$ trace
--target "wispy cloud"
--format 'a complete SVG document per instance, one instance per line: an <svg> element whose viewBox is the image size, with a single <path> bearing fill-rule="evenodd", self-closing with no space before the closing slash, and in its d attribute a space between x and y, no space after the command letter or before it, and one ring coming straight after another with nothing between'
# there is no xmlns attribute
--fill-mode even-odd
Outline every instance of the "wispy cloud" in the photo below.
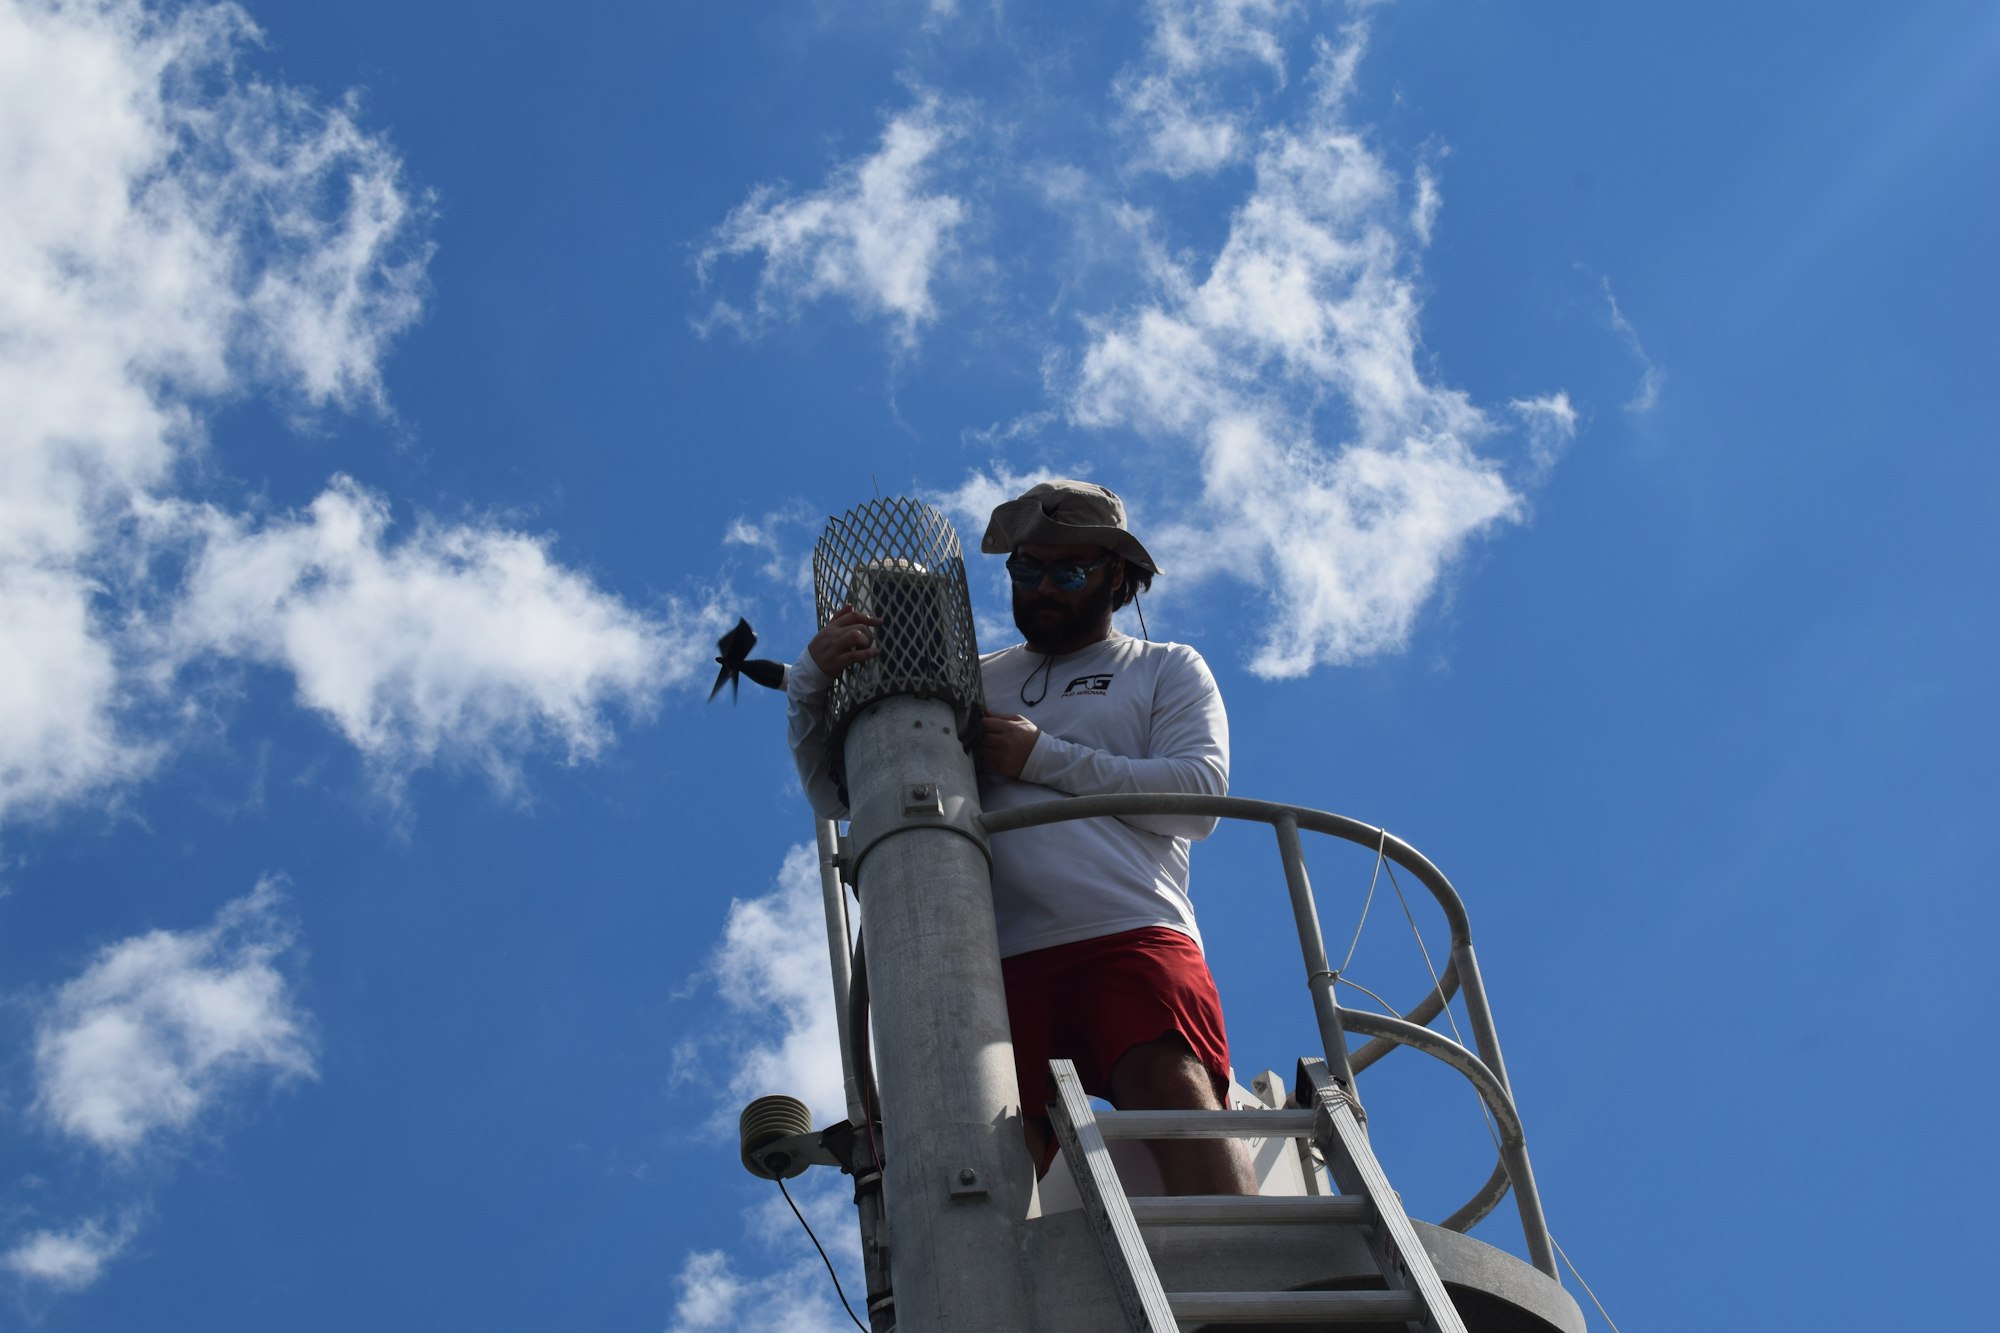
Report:
<svg viewBox="0 0 2000 1333"><path fill-rule="evenodd" d="M1304 42L1306 7L1286 0L1159 0L1147 7L1144 48L1112 81L1110 102L1128 134L1124 167L1182 177L1238 162L1248 175L1219 244L1189 243L1201 230L1159 203L1160 181L1089 174L1047 159L1022 167L1014 139L967 125L963 155L996 179L1017 167L1050 214L1075 226L1089 275L1112 275L1120 296L1080 318L1081 343L1058 331L1047 341L1043 378L1063 422L1106 439L1085 448L1127 455L1126 497L1168 576L1156 589L1166 599L1211 577L1247 581L1269 607L1251 669L1278 678L1402 647L1470 543L1526 515L1522 489L1542 482L1578 430L1578 413L1560 390L1483 406L1445 379L1424 342L1421 260L1441 217L1440 148L1398 171L1349 111L1368 37L1365 16L1312 43L1311 72L1293 86L1286 68ZM956 491L936 496L975 537L993 503L1049 471L1054 453L1080 454L1075 438L1052 445L1049 417L1032 410L968 439L1004 462L972 473ZM784 223L807 198L761 200L739 212L743 247L794 261L766 264L763 279L789 295L762 312L797 308L796 295L846 290L811 267L819 241L780 242ZM1098 279L1077 274L1053 310L1075 309ZM818 205L802 213L801 236L821 236ZM852 167L824 194L851 198ZM1121 179L1136 192L1127 200L1109 194Z"/></svg>
<svg viewBox="0 0 2000 1333"><path fill-rule="evenodd" d="M1647 353L1637 330L1625 316L1617 300L1608 277L1602 277L1601 282L1613 329L1621 335L1642 370L1640 382L1632 397L1623 406L1627 412L1637 415L1649 413L1657 406L1665 381L1665 372Z"/></svg>
<svg viewBox="0 0 2000 1333"><path fill-rule="evenodd" d="M176 1150L251 1092L317 1077L310 1018L297 1003L288 973L297 945L276 880L264 880L250 893L223 906L208 925L185 930L153 930L108 945L39 1007L33 1051L34 1094L29 1113L47 1129L101 1154L125 1189L144 1189L132 1167L172 1162ZM0 1257L0 1266L25 1283L70 1292L93 1285L136 1236L149 1205L142 1196L110 1216L90 1216L66 1228L43 1227L20 1234Z"/></svg>
<svg viewBox="0 0 2000 1333"><path fill-rule="evenodd" d="M1301 8L1288 0L1151 0L1147 7L1150 29L1144 55L1120 74L1112 91L1124 121L1141 145L1132 165L1176 178L1206 174L1243 159L1254 145L1252 96L1231 96L1227 76L1246 66L1261 70L1270 85L1281 89L1287 81L1282 33Z"/></svg>
<svg viewBox="0 0 2000 1333"><path fill-rule="evenodd" d="M546 739L561 747L572 761L594 756L609 739L611 705L644 714L663 688L693 680L726 616L717 606L669 602L661 616L643 615L552 560L549 541L496 526L421 521L403 541L392 541L386 500L338 476L303 514L282 516L261 526L209 509L189 512L184 521L197 540L182 596L161 639L167 670L209 657L257 661L284 668L296 678L300 703L328 718L373 764L393 776L444 758L473 761L506 787L515 777L514 756Z"/></svg>
<svg viewBox="0 0 2000 1333"><path fill-rule="evenodd" d="M1417 242L1421 246L1429 246L1436 218L1442 204L1442 199L1435 174L1429 166L1420 164L1415 175L1415 201L1411 210L1411 226Z"/></svg>
<svg viewBox="0 0 2000 1333"><path fill-rule="evenodd" d="M316 1076L307 1018L298 1010L279 964L294 942L280 911L277 885L265 880L252 893L225 906L209 927L187 931L156 930L104 948L87 969L57 992L38 1025L35 1046L36 1112L47 1125L102 1151L122 1158L190 1126L234 1087L257 1082L283 1083Z"/></svg>
<svg viewBox="0 0 2000 1333"><path fill-rule="evenodd" d="M1254 185L1232 216L1229 234L1205 272L1150 246L1153 297L1099 321L1066 392L1069 416L1085 427L1129 429L1164 443L1191 445L1202 491L1158 529L1156 552L1170 576L1247 575L1260 582L1272 604L1266 635L1250 665L1261 674L1287 677L1400 645L1454 557L1474 535L1520 514L1520 500L1495 463L1475 450L1496 426L1464 393L1436 382L1425 370L1413 268L1439 202L1435 180L1420 178L1415 200L1343 112L1366 34L1354 24L1339 43L1319 42L1312 103L1298 123L1265 131L1256 154Z"/></svg>
<svg viewBox="0 0 2000 1333"><path fill-rule="evenodd" d="M725 528L723 548L737 547L760 553L763 561L756 571L791 597L809 606L812 586L810 549L824 519L803 502L795 500L754 518L738 514Z"/></svg>
<svg viewBox="0 0 2000 1333"><path fill-rule="evenodd" d="M803 844L789 849L771 890L754 897L732 899L724 930L695 986L712 986L724 1004L723 1021L704 1042L690 1042L678 1052L684 1074L692 1075L697 1065L726 1042L730 1053L727 1071L720 1071L722 1094L714 1110L713 1124L719 1128L754 1097L783 1092L806 1101L819 1125L847 1118L826 940L818 858L815 846Z"/></svg>
<svg viewBox="0 0 2000 1333"><path fill-rule="evenodd" d="M928 97L890 120L874 154L838 165L820 190L794 196L781 186L760 186L718 226L697 260L697 272L706 284L725 258L755 255L761 260L751 312L725 300L715 303L707 323L726 322L745 332L820 298L835 297L851 302L863 316L887 318L900 345L913 346L919 329L936 315L932 286L952 254L955 234L968 213L966 203L955 195L930 188L938 156L960 131L938 98Z"/></svg>
<svg viewBox="0 0 2000 1333"><path fill-rule="evenodd" d="M602 704L616 699L644 712L644 694L676 681L708 625L700 611L677 606L650 618L552 562L547 542L492 526L427 524L400 546L386 543L384 502L341 477L301 517L264 524L184 500L211 408L251 392L271 392L291 412L383 408L382 358L423 310L429 202L403 183L401 162L385 139L365 131L353 99L327 106L243 72L259 33L236 5L105 3L0 4L0 197L34 203L0 212L0 607L0 657L9 667L0 707L0 820L51 811L141 778L174 746L174 701L156 690L187 657L233 652L295 672L303 701L329 716L382 769L468 752L503 774L508 752L552 736L572 758L594 754L608 735ZM183 591L173 578L190 561L194 584Z"/></svg>
<svg viewBox="0 0 2000 1333"><path fill-rule="evenodd" d="M925 495L925 500L952 518L970 552L975 552L994 508L1039 483L1063 475L1045 466L1016 470L996 460L989 468L972 470L957 488ZM1083 466L1077 473L1088 470Z"/></svg>
<svg viewBox="0 0 2000 1333"><path fill-rule="evenodd" d="M0 535L0 656L9 662L9 688L0 708L0 814L46 808L146 770L159 749L123 724L130 701L117 605L139 560L121 533L134 507L173 481L176 465L202 442L197 405L258 384L280 388L307 407L377 401L379 354L417 316L427 244L422 238L423 203L403 189L394 153L358 128L352 106L316 107L291 91L238 77L232 60L257 34L235 6L193 5L155 12L132 0L96 4L5 5L0 20L0 198L34 201L0 221Z"/></svg>
<svg viewBox="0 0 2000 1333"><path fill-rule="evenodd" d="M725 1251L713 1250L689 1254L676 1278L678 1299L668 1333L695 1333L705 1330L781 1327L805 1333L836 1333L854 1327L836 1302L824 1269L815 1257L774 1272L751 1276L739 1271L736 1260ZM849 1293L850 1303L858 1294Z"/></svg>
<svg viewBox="0 0 2000 1333"><path fill-rule="evenodd" d="M129 1215L111 1224L102 1218L88 1219L66 1230L41 1230L25 1236L0 1257L0 1266L23 1280L61 1291L80 1291L96 1282L108 1264L124 1250L137 1231L137 1220Z"/></svg>
<svg viewBox="0 0 2000 1333"><path fill-rule="evenodd" d="M782 1091L806 1102L818 1127L847 1118L825 935L817 849L809 844L790 848L769 892L732 900L723 931L694 987L712 988L724 1005L720 1021L707 1022L708 1040L687 1042L677 1053L682 1077L722 1088L709 1123L715 1133L732 1127L741 1108L756 1097ZM773 1185L769 1199L746 1215L756 1254L734 1254L718 1249L688 1253L677 1279L679 1295L670 1333L771 1325L821 1330L849 1327L818 1259ZM854 1215L841 1178L822 1168L789 1183L794 1198L849 1281L849 1300L858 1300L861 1263ZM772 1269L773 1257L797 1253L801 1258Z"/></svg>
<svg viewBox="0 0 2000 1333"><path fill-rule="evenodd" d="M1559 392L1527 399L1513 399L1508 405L1525 430L1529 442L1531 473L1537 479L1544 478L1575 436L1578 429L1578 416L1566 392Z"/></svg>

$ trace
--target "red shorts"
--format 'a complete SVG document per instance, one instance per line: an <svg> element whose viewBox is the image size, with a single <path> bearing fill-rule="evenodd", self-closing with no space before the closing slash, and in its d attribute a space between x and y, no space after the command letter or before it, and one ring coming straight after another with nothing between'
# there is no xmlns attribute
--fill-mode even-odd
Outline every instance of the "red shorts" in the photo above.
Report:
<svg viewBox="0 0 2000 1333"><path fill-rule="evenodd" d="M1219 997L1201 949L1187 935L1162 927L1152 927L1011 956L1001 960L1024 1115L1047 1129L1046 1105L1056 1097L1047 1062L1052 1058L1072 1059L1087 1093L1109 1099L1109 1074L1119 1058L1135 1046L1173 1033L1182 1037L1214 1082L1218 1097L1226 1098L1230 1064Z"/></svg>

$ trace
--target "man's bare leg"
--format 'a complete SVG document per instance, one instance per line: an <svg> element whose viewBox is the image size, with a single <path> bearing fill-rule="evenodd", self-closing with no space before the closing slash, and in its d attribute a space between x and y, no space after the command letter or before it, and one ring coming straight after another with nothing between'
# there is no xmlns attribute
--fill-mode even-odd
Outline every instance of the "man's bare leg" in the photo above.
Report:
<svg viewBox="0 0 2000 1333"><path fill-rule="evenodd" d="M1183 1038L1176 1033L1131 1048L1118 1061L1110 1072L1111 1101L1122 1109L1223 1110L1208 1072L1195 1057ZM1149 1144L1169 1194L1256 1194L1258 1189L1246 1146L1238 1139L1163 1140Z"/></svg>
<svg viewBox="0 0 2000 1333"><path fill-rule="evenodd" d="M1039 1179L1045 1176L1052 1161L1048 1154L1049 1134L1043 1130L1039 1123L1024 1116L1022 1123L1028 1152Z"/></svg>

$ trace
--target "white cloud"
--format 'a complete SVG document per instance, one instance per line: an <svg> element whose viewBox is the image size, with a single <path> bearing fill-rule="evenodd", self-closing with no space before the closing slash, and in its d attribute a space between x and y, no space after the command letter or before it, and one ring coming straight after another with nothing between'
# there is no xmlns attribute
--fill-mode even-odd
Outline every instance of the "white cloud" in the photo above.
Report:
<svg viewBox="0 0 2000 1333"><path fill-rule="evenodd" d="M964 444L985 448L1002 447L1018 439L1031 439L1039 435L1058 420L1058 413L1045 409L1035 409L1005 421L996 421L985 428L968 428L961 433Z"/></svg>
<svg viewBox="0 0 2000 1333"><path fill-rule="evenodd" d="M1087 463L1079 470L1062 474L1042 466L1016 471L996 459L987 470L974 469L954 490L927 494L924 499L953 519L969 557L977 554L981 539L995 507L1020 495L1031 486L1061 476L1083 476L1089 471Z"/></svg>
<svg viewBox="0 0 2000 1333"><path fill-rule="evenodd" d="M1216 416L1230 402L1225 355L1191 320L1156 306L1147 306L1122 321L1100 327L1085 355L1080 381L1070 399L1071 418L1090 427L1130 426L1145 433L1183 435Z"/></svg>
<svg viewBox="0 0 2000 1333"><path fill-rule="evenodd" d="M841 1308L826 1269L792 1211L774 1186L770 1186L762 1203L745 1211L746 1233L755 1258L714 1250L688 1253L677 1279L680 1293L673 1333L711 1328L730 1329L784 1326L814 1329L853 1328ZM847 1178L824 1166L788 1182L789 1193L840 1274L847 1301L860 1313L866 1291L857 1219Z"/></svg>
<svg viewBox="0 0 2000 1333"><path fill-rule="evenodd" d="M1149 43L1150 51L1172 70L1198 71L1244 57L1269 67L1282 84L1284 76L1283 52L1277 29L1285 22L1297 16L1300 6L1290 0L1152 0L1149 6L1155 24Z"/></svg>
<svg viewBox="0 0 2000 1333"><path fill-rule="evenodd" d="M811 1108L816 1126L846 1119L847 1112L825 931L817 848L804 844L789 849L772 890L758 897L732 900L722 937L713 950L704 975L714 983L729 1012L731 1066L723 1081L716 1122L732 1118L753 1098L778 1092L798 1097Z"/></svg>
<svg viewBox="0 0 2000 1333"><path fill-rule="evenodd" d="M773 1273L752 1277L740 1273L730 1255L718 1250L690 1253L676 1279L680 1294L668 1333L696 1333L700 1330L735 1330L780 1327L804 1333L836 1333L853 1327L835 1299L826 1273L816 1257ZM850 1302L859 1298L859 1293L849 1293Z"/></svg>
<svg viewBox="0 0 2000 1333"><path fill-rule="evenodd" d="M1128 429L1194 451L1187 470L1201 476L1200 499L1176 505L1147 536L1169 578L1198 578L1227 572L1261 585L1271 601L1271 619L1250 666L1260 674L1285 677L1401 645L1453 558L1474 535L1520 514L1520 500L1495 464L1474 450L1496 427L1462 392L1437 383L1425 369L1412 267L1439 205L1436 182L1422 172L1410 205L1405 188L1342 112L1366 33L1356 25L1341 44L1319 43L1313 104L1298 124L1266 131L1256 155L1254 184L1232 217L1228 237L1204 273L1148 247L1153 298L1098 322L1065 395L1071 419L1083 427ZM1533 421L1548 439L1555 414L1549 398Z"/></svg>
<svg viewBox="0 0 2000 1333"><path fill-rule="evenodd" d="M775 552L778 548L777 536L770 521L754 522L743 516L738 516L731 521L725 531L724 545L744 545Z"/></svg>
<svg viewBox="0 0 2000 1333"><path fill-rule="evenodd" d="M35 1045L36 1113L53 1127L110 1154L127 1157L160 1135L185 1130L231 1088L257 1078L278 1083L316 1076L306 1018L297 1008L278 964L293 942L279 915L277 889L265 880L252 893L225 906L206 929L178 932L158 930L105 947L85 971L60 989L39 1022ZM63 1255L72 1255L72 1270L81 1272L88 1238L102 1234L89 1228L38 1251L55 1272Z"/></svg>
<svg viewBox="0 0 2000 1333"><path fill-rule="evenodd" d="M0 819L48 811L141 777L170 748L176 668L227 654L292 671L301 702L327 715L383 774L442 759L470 758L506 783L521 748L553 741L573 759L591 757L609 740L608 705L645 713L658 689L693 678L720 613L673 603L648 616L551 560L547 541L489 524L427 524L392 546L384 501L338 476L304 514L262 524L179 498L211 407L254 390L274 390L297 411L383 406L380 365L392 341L422 314L428 203L401 184L401 164L385 140L363 131L353 98L328 107L243 72L258 31L234 5L0 1L0 198L35 201L0 213L0 574L0 651L10 686L0 704ZM186 561L187 587L162 583Z"/></svg>
<svg viewBox="0 0 2000 1333"><path fill-rule="evenodd" d="M698 982L713 983L727 1011L721 1023L708 1022L709 1041L684 1045L678 1053L682 1077L698 1077L721 1090L709 1128L718 1133L734 1126L737 1115L752 1098L782 1092L806 1101L817 1127L847 1119L825 933L817 848L806 843L789 849L770 892L732 901L723 931ZM678 1278L679 1297L670 1333L777 1326L830 1331L849 1326L820 1262L774 1187L769 1198L746 1214L761 1268L774 1256L801 1252L798 1261L773 1271L747 1274L742 1259L718 1250L688 1253ZM830 1168L818 1168L790 1183L792 1196L847 1279L849 1300L861 1300L859 1236L844 1179ZM711 1051L727 1051L727 1069L693 1070Z"/></svg>
<svg viewBox="0 0 2000 1333"><path fill-rule="evenodd" d="M122 1252L136 1231L136 1223L129 1218L111 1227L98 1218L82 1222L66 1231L40 1230L20 1240L0 1258L0 1266L21 1278L64 1291L77 1291L92 1285L101 1275L105 1266Z"/></svg>
<svg viewBox="0 0 2000 1333"><path fill-rule="evenodd" d="M165 660L178 666L211 654L277 665L295 675L300 703L326 716L372 762L393 775L444 758L470 758L505 785L513 779L512 755L544 738L561 745L573 761L595 755L611 735L606 710L614 704L645 713L660 689L693 680L713 653L708 645L727 620L720 608L669 603L664 620L642 615L551 559L548 540L492 526L423 522L399 544L390 542L388 503L345 478L337 477L303 514L274 519L260 528L212 510L193 511L185 520L200 537L181 600L163 637Z"/></svg>
<svg viewBox="0 0 2000 1333"><path fill-rule="evenodd" d="M1657 406L1665 381L1665 372L1647 353L1636 329L1625 316L1612 290L1609 277L1601 279L1612 326L1625 340L1629 349L1642 368L1640 383L1633 396L1624 405L1625 411L1638 415L1649 413Z"/></svg>
<svg viewBox="0 0 2000 1333"><path fill-rule="evenodd" d="M761 186L719 225L696 265L704 283L720 258L755 254L762 257L755 298L757 318L769 319L824 296L851 301L864 315L887 317L903 345L913 345L918 329L937 314L931 287L953 251L954 233L967 214L960 198L928 188L938 155L959 131L934 97L890 119L875 154L838 166L822 189L792 198L780 187ZM718 302L711 318L735 323L747 332L752 321L728 302Z"/></svg>
<svg viewBox="0 0 2000 1333"><path fill-rule="evenodd" d="M757 572L789 594L810 606L813 590L811 556L812 544L819 534L823 518L802 501L792 501L755 519L740 514L726 526L723 542L725 548L739 546L765 553Z"/></svg>
<svg viewBox="0 0 2000 1333"><path fill-rule="evenodd" d="M1201 99L1190 99L1185 81L1163 73L1130 76L1118 86L1117 96L1125 116L1141 136L1145 149L1134 164L1141 169L1155 170L1173 179L1212 173L1242 158L1250 138L1244 112L1216 112Z"/></svg>
<svg viewBox="0 0 2000 1333"><path fill-rule="evenodd" d="M1137 134L1143 146L1133 166L1177 178L1207 174L1240 160L1254 145L1250 105L1231 103L1218 76L1245 64L1262 67L1278 89L1287 81L1281 30L1298 15L1300 6L1287 0L1153 0L1148 6L1151 27L1144 57L1119 75L1112 92L1127 126Z"/></svg>
<svg viewBox="0 0 2000 1333"><path fill-rule="evenodd" d="M1575 435L1578 428L1578 417L1566 392L1559 392L1528 399L1512 399L1508 406L1522 422L1528 437L1532 470L1537 477L1546 475Z"/></svg>
<svg viewBox="0 0 2000 1333"><path fill-rule="evenodd" d="M237 7L195 4L158 12L132 0L88 3L0 3L0 197L33 205L0 210L0 503L0 657L8 661L8 698L0 706L0 815L43 810L144 772L159 746L130 729L125 625L137 616L133 571L144 567L127 528L135 508L173 483L177 465L201 445L200 404L261 384L278 387L308 407L378 401L377 362L387 344L417 316L426 246L420 238L423 207L403 190L394 153L358 128L352 106L317 108L292 91L243 78L233 61L257 33Z"/></svg>
<svg viewBox="0 0 2000 1333"><path fill-rule="evenodd" d="M115 715L120 688L117 657L92 611L99 585L79 570L0 556L0 659L9 663L7 688L0 691L0 817L20 810L38 810L144 771L154 758L152 747L122 732Z"/></svg>
<svg viewBox="0 0 2000 1333"><path fill-rule="evenodd" d="M1433 230L1442 201L1435 174L1428 166L1420 166L1415 175L1416 198L1411 210L1411 226L1419 246L1429 246Z"/></svg>

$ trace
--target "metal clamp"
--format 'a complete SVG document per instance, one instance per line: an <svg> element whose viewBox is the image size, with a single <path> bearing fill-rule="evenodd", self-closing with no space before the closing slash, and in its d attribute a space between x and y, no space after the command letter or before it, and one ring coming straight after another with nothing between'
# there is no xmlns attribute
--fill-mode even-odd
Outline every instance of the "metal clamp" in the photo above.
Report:
<svg viewBox="0 0 2000 1333"><path fill-rule="evenodd" d="M943 785L933 782L917 782L904 785L896 797L896 820L844 853L844 870L847 880L859 894L862 864L871 851L887 839L914 829L934 828L955 833L975 843L990 869L991 853L987 836L976 811L976 802L960 797L947 801ZM854 823L851 819L849 835L842 840L844 850L852 843Z"/></svg>

